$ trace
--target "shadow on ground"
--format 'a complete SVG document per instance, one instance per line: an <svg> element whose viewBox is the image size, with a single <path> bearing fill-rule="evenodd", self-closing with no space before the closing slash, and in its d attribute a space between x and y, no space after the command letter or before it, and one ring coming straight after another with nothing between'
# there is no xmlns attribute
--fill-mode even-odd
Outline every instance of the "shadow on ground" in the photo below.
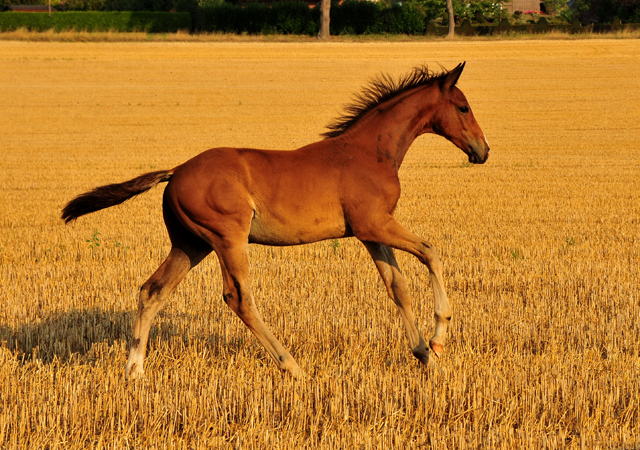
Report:
<svg viewBox="0 0 640 450"><path fill-rule="evenodd" d="M74 354L81 356L88 354L95 343L105 343L112 345L118 341L129 342L135 311L106 311L98 308L83 310L74 309L54 315L38 322L22 324L14 329L5 325L0 325L0 342L21 360L27 361L35 358L40 360L44 363L49 363L56 358L63 362L70 360Z"/></svg>
<svg viewBox="0 0 640 450"><path fill-rule="evenodd" d="M74 309L56 314L36 323L22 324L14 329L4 324L0 324L0 346L9 349L19 361L28 362L36 359L46 364L56 360L64 363L73 360L88 362L94 360L99 352L94 351L94 344L105 344L110 347L118 345L128 349L136 311L106 311L100 308L82 310ZM218 353L222 345L231 351L240 351L246 344L242 338L232 338L228 343L226 337L216 334L194 338L189 336L185 322L189 322L191 316L177 317L173 316L171 320L159 320L162 316L162 311L152 325L149 335L149 348L157 347L162 342L181 342L185 347L197 341L214 353Z"/></svg>

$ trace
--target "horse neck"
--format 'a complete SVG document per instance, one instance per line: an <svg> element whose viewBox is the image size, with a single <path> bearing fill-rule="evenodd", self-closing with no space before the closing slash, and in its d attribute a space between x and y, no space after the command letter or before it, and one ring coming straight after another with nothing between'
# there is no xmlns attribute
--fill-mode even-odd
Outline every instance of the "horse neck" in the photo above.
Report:
<svg viewBox="0 0 640 450"><path fill-rule="evenodd" d="M398 170L410 146L417 137L425 132L431 131L431 123L439 97L437 87L428 86L413 89L381 104L367 114L354 128L353 138L361 142L367 150L371 151L378 161L382 158L394 166Z"/></svg>

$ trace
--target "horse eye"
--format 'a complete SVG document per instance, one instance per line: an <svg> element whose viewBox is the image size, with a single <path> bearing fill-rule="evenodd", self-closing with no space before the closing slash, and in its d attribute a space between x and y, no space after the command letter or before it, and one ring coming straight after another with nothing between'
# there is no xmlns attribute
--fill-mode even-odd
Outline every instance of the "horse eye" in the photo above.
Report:
<svg viewBox="0 0 640 450"><path fill-rule="evenodd" d="M465 114L469 112L469 108L465 106L463 106L458 108L461 113Z"/></svg>

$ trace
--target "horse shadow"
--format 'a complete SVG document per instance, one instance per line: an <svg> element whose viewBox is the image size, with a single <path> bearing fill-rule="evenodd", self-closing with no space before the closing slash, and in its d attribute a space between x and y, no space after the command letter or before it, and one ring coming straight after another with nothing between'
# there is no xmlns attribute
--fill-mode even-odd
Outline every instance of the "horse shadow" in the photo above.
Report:
<svg viewBox="0 0 640 450"><path fill-rule="evenodd" d="M46 364L56 360L63 362L68 362L76 355L82 357L91 354L94 344L105 344L112 346L119 342L127 342L130 338L135 311L112 311L99 308L93 308L85 310L75 309L53 314L40 321L21 324L15 327L0 324L0 343L14 354L17 360L24 362L39 360Z"/></svg>
<svg viewBox="0 0 640 450"><path fill-rule="evenodd" d="M27 363L36 360L46 364L56 361L63 363L75 362L82 363L89 363L104 354L105 346L126 355L128 350L136 314L136 310L124 311L107 310L100 308L72 309L53 314L38 322L25 323L12 327L0 322L0 346L9 350L18 362ZM149 348L160 347L164 344L173 345L176 339L186 347L197 341L206 347L212 354L219 353L221 347L225 346L231 351L240 351L244 344L243 339L236 338L229 341L222 333L214 333L204 336L189 336L187 324L194 318L188 314L169 314L161 311L152 326L149 335Z"/></svg>

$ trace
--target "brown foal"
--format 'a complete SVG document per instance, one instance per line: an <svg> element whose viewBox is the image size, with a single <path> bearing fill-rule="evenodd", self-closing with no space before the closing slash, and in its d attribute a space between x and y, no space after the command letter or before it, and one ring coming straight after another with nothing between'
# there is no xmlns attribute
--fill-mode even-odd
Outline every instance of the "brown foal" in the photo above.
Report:
<svg viewBox="0 0 640 450"><path fill-rule="evenodd" d="M256 308L251 288L247 253L248 243L268 245L293 245L353 236L363 242L404 322L412 353L424 364L428 364L430 348L438 357L443 351L451 310L444 287L441 263L432 245L405 228L392 217L400 195L398 171L411 143L423 133L434 133L445 137L467 154L470 162L483 164L489 156L489 146L464 95L455 85L465 65L461 64L452 70L436 74L421 66L397 81L384 76L373 82L347 109L345 115L329 126L325 139L293 151L277 151L231 148L218 148L205 151L174 169L149 173L124 183L102 186L77 197L65 206L62 217L67 223L85 214L118 204L162 182L170 181L164 191L163 212L172 247L165 261L141 288L138 310L126 372L126 377L141 376L151 322L170 294L187 273L213 250L217 254L222 271L224 301L249 328L281 369L299 378L302 372L294 359L267 327ZM428 268L435 300L435 333L427 345L417 328L408 287L394 256L393 248L412 253Z"/></svg>

